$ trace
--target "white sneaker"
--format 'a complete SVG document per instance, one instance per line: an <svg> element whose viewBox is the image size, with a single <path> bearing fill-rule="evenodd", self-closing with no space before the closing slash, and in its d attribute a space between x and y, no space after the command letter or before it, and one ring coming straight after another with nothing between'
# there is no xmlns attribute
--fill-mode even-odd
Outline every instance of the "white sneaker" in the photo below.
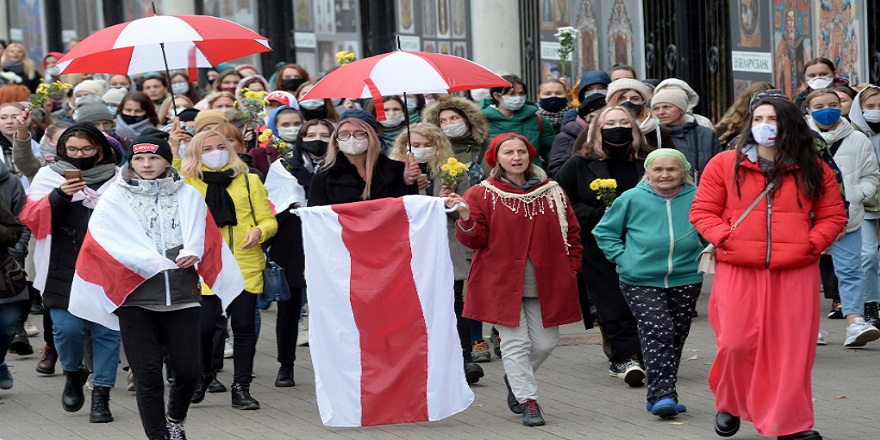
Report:
<svg viewBox="0 0 880 440"><path fill-rule="evenodd" d="M225 342L224 351L224 358L233 358L234 351L232 338L227 338Z"/></svg>
<svg viewBox="0 0 880 440"><path fill-rule="evenodd" d="M854 318L854 322L847 327L846 339L843 346L850 347L859 347L864 346L868 342L880 339L880 330L865 322L863 318Z"/></svg>
<svg viewBox="0 0 880 440"><path fill-rule="evenodd" d="M297 342L297 346L309 346L308 325L307 318L305 318L300 320L299 324Z"/></svg>
<svg viewBox="0 0 880 440"><path fill-rule="evenodd" d="M821 346L827 345L826 336L827 336L827 332L820 330L819 329L817 341L817 345L823 345Z"/></svg>
<svg viewBox="0 0 880 440"><path fill-rule="evenodd" d="M35 326L28 320L23 324L24 330L25 332L28 337L34 337L38 335L40 333L36 326Z"/></svg>

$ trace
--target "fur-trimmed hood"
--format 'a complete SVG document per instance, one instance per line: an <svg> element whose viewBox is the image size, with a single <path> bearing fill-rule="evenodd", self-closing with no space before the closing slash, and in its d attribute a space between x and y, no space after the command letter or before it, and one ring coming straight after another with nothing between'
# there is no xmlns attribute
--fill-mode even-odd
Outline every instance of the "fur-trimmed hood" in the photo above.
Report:
<svg viewBox="0 0 880 440"><path fill-rule="evenodd" d="M459 111L464 114L471 128L471 134L475 142L482 143L489 137L489 128L487 119L476 104L466 99L457 97L447 97L427 106L422 113L422 122L426 122L434 125L439 126L439 114L442 110L449 109L454 109Z"/></svg>

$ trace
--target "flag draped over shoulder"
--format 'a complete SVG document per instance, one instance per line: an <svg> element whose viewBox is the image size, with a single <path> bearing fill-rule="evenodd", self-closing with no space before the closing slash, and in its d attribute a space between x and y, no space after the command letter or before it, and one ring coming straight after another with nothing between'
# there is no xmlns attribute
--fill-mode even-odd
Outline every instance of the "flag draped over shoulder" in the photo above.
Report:
<svg viewBox="0 0 880 440"><path fill-rule="evenodd" d="M69 311L79 317L118 330L118 320L113 311L121 305L130 293L148 279L163 271L177 269L177 265L157 250L154 242L146 235L140 222L122 194L123 190L114 184L102 197L91 217L87 234L78 256L71 292ZM199 258L196 269L201 278L221 300L224 310L244 288L244 279L232 253L226 245L198 190L188 185L182 185L176 193L180 213L183 241L183 248L177 257L194 256Z"/></svg>
<svg viewBox="0 0 880 440"><path fill-rule="evenodd" d="M30 229L36 241L34 256L35 270L33 287L43 292L45 288L49 266L52 238L52 210L48 195L67 180L49 167L43 167L36 174L27 192L27 202L20 215L20 221ZM72 202L81 202L88 207L95 208L100 197L107 189L114 185L114 179L111 178L96 190L88 188L73 195Z"/></svg>
<svg viewBox="0 0 880 440"><path fill-rule="evenodd" d="M266 187L269 197L269 201L273 208L273 212L277 213L293 207L293 203L297 203L301 206L306 206L306 195L304 190L297 180L285 167L282 160L277 160L270 165L264 185Z"/></svg>
<svg viewBox="0 0 880 440"><path fill-rule="evenodd" d="M453 274L448 245L446 216L441 198L421 196L405 197L300 209L296 211L302 217L307 281L310 293L310 349L315 371L317 400L323 423L329 426L363 426L439 420L465 410L473 400L473 395L465 380L453 306Z"/></svg>

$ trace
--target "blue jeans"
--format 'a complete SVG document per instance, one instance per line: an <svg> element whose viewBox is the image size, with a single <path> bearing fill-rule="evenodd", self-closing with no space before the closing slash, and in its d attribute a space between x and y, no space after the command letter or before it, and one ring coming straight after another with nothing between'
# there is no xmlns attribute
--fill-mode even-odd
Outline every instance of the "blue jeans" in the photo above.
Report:
<svg viewBox="0 0 880 440"><path fill-rule="evenodd" d="M880 269L880 254L878 254L878 241L877 234L878 220L874 219L865 219L861 228L862 242L861 257L861 261L864 272L864 284L863 293L865 302L880 302Z"/></svg>
<svg viewBox="0 0 880 440"><path fill-rule="evenodd" d="M86 321L73 315L67 309L51 308L50 312L53 320L53 332L55 340L55 345L61 365L64 371L78 371L82 368L85 329ZM96 386L111 387L115 386L120 346L120 333L93 322L89 322L93 347L93 356L94 372L93 383Z"/></svg>
<svg viewBox="0 0 880 440"><path fill-rule="evenodd" d="M3 364L10 344L14 337L19 324L21 313L21 306L19 302L0 304L0 364Z"/></svg>
<svg viewBox="0 0 880 440"><path fill-rule="evenodd" d="M839 241L833 242L830 249L836 275L838 279L839 292L843 315L858 314L864 314L864 301L863 290L865 277L861 257L862 239L861 228L844 235Z"/></svg>

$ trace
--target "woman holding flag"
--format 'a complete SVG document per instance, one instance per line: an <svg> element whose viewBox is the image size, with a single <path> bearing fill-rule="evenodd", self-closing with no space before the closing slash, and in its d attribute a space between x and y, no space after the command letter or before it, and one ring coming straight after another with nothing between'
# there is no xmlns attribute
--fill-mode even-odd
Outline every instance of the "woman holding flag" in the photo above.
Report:
<svg viewBox="0 0 880 440"><path fill-rule="evenodd" d="M32 181L28 193L28 201L19 218L33 233L37 240L35 255L36 274L33 286L43 293L43 303L51 315L56 348L66 379L62 397L62 406L65 411L74 412L81 410L85 400L83 390L89 371L82 366L86 320L72 314L69 309L76 259L86 236L89 219L101 196L110 186L117 171L114 151L104 134L91 123L75 124L63 132L58 142L56 161L40 169ZM113 420L109 407L109 390L115 385L120 342L119 332L92 321L90 327L94 353L94 372L91 409L89 421L93 423L105 423Z"/></svg>
<svg viewBox="0 0 880 440"><path fill-rule="evenodd" d="M255 315L257 296L263 289L263 271L267 265L261 244L276 235L278 224L269 205L267 192L257 175L248 173L249 168L234 152L229 140L216 131L208 130L196 135L189 144L181 163L180 173L188 184L202 194L226 244L232 252L245 280L244 292L227 305L208 290L203 291L201 315L202 327L201 333L203 369L202 379L192 398L193 404L203 401L208 386L217 375L211 368L214 327L216 318L223 310L229 316L234 337L234 383L232 387L232 408L247 410L260 409L260 403L250 395L256 342Z"/></svg>
<svg viewBox="0 0 880 440"><path fill-rule="evenodd" d="M200 344L200 275L227 305L241 292L245 283L231 253L226 248L200 193L187 184L171 165L172 155L167 133L149 128L133 141L126 154L127 160L114 184L102 197L102 201L91 216L88 233L79 255L69 310L76 315L120 329L122 342L135 378L137 404L145 432L150 439L185 439L183 426L191 400L202 371L199 356L192 356L192 350ZM164 401L163 354L168 356L170 373L175 379L170 391L167 412Z"/></svg>

